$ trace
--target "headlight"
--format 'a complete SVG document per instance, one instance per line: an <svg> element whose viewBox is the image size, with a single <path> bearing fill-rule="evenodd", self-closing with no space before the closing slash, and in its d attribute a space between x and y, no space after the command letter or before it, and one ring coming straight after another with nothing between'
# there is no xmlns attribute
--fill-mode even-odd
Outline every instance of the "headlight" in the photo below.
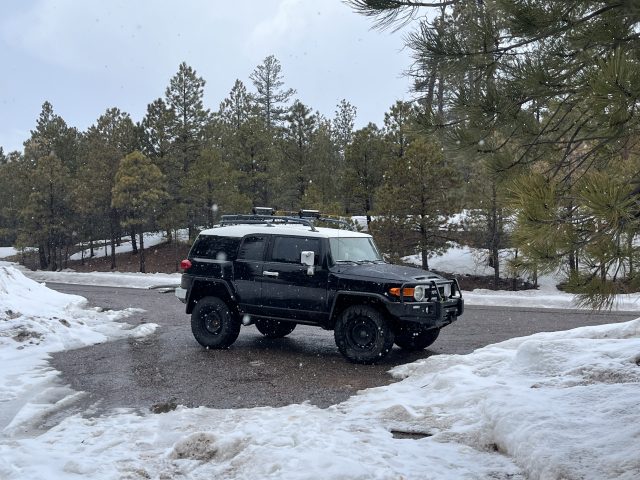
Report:
<svg viewBox="0 0 640 480"><path fill-rule="evenodd" d="M423 301L425 297L426 292L426 288L422 285L419 285L414 288L414 299L419 302Z"/></svg>

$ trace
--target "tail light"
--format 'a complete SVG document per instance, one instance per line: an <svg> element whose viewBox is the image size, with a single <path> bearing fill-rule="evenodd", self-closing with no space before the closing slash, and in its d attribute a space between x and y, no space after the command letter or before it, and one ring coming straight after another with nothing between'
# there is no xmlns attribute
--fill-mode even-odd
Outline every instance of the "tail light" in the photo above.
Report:
<svg viewBox="0 0 640 480"><path fill-rule="evenodd" d="M192 263L187 259L183 259L180 264L180 268L184 271L188 270L192 267Z"/></svg>

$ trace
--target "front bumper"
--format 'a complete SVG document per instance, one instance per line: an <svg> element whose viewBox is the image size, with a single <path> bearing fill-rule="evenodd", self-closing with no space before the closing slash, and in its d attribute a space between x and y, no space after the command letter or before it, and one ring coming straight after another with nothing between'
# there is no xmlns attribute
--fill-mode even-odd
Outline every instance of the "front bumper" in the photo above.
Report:
<svg viewBox="0 0 640 480"><path fill-rule="evenodd" d="M443 301L387 303L386 306L392 316L403 322L412 322L432 328L440 328L453 322L464 312L464 301L461 297L449 300Z"/></svg>

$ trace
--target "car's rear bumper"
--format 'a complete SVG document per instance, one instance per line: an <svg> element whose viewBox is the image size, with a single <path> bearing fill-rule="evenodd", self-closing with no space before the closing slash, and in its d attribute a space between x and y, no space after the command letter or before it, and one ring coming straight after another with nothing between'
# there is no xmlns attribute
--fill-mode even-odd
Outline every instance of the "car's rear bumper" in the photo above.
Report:
<svg viewBox="0 0 640 480"><path fill-rule="evenodd" d="M186 303L187 290L181 287L177 287L175 290L175 295L182 303Z"/></svg>

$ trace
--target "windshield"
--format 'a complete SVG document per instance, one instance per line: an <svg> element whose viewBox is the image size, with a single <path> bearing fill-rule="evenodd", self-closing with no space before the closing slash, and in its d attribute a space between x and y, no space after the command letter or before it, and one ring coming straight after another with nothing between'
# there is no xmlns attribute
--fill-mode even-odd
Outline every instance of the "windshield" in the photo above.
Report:
<svg viewBox="0 0 640 480"><path fill-rule="evenodd" d="M348 262L373 262L382 261L382 258L371 238L363 237L355 238L329 238L331 253L335 262L347 261Z"/></svg>

